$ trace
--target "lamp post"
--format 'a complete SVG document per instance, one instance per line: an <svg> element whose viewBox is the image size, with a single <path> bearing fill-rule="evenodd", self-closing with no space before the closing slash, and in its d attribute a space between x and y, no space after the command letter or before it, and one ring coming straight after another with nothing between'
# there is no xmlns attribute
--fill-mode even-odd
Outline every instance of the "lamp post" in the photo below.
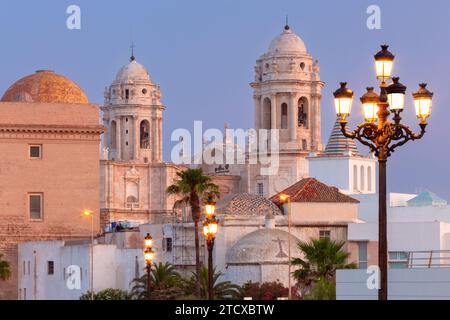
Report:
<svg viewBox="0 0 450 320"><path fill-rule="evenodd" d="M361 97L362 109L365 121L357 126L353 132L346 132L347 118L350 114L352 105L353 91L347 88L346 83L341 83L341 87L334 92L336 114L340 118L341 130L345 137L356 139L370 148L378 159L379 165L379 231L378 258L381 275L378 296L379 300L388 300L388 272L387 223L386 182L386 166L388 157L399 147L411 140L417 140L423 137L427 124L426 118L430 117L433 93L427 90L425 83L419 84L419 90L412 94L415 108L416 115L419 119L420 133L416 134L406 125L401 122L401 113L404 108L406 87L400 83L398 77L391 77L395 55L389 52L387 45L382 45L382 50L375 55L376 76L381 82L379 96L371 88L367 88L367 93ZM392 121L388 118L391 113L393 114ZM393 82L388 85L390 78Z"/></svg>
<svg viewBox="0 0 450 320"><path fill-rule="evenodd" d="M83 212L84 215L91 218L91 235L90 254L90 286L91 296L91 300L94 300L93 280L93 257L94 237L94 214L92 211L85 209Z"/></svg>
<svg viewBox="0 0 450 320"><path fill-rule="evenodd" d="M152 248L153 243L153 239L148 232L146 236L144 239L144 259L146 264L147 280L147 299L150 300L151 275L151 269L154 258L155 258L155 254Z"/></svg>
<svg viewBox="0 0 450 320"><path fill-rule="evenodd" d="M215 238L218 231L218 222L215 217L215 203L212 197L209 197L205 205L206 220L203 225L203 233L205 237L207 242L208 258L208 299L213 301L214 297L213 276L213 262L212 258Z"/></svg>
<svg viewBox="0 0 450 320"><path fill-rule="evenodd" d="M287 201L288 207L288 231L289 235L288 240L288 299L291 300L292 298L291 277L291 225L291 198L289 195L285 194L281 194L280 193L279 198L282 203L286 203Z"/></svg>

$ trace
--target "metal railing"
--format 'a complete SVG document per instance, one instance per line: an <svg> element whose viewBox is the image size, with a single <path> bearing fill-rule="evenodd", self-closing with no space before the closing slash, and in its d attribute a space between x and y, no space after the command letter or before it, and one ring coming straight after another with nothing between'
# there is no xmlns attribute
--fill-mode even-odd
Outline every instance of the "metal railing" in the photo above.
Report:
<svg viewBox="0 0 450 320"><path fill-rule="evenodd" d="M413 251L407 252L407 268L423 268L450 267L450 250L431 250L429 251ZM398 262L396 261L388 261L391 262Z"/></svg>

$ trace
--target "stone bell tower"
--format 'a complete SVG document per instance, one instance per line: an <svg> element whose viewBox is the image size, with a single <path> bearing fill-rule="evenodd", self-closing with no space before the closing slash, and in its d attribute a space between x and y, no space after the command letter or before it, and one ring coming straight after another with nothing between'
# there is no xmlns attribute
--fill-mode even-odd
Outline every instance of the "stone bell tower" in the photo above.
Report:
<svg viewBox="0 0 450 320"><path fill-rule="evenodd" d="M105 102L102 108L104 126L109 129L103 137L103 155L100 165L101 194L100 199L102 227L123 221L135 224L147 223L172 212L174 199L166 194L167 187L172 183L178 168L171 164L163 162L162 155L162 126L163 112L165 108L161 102L161 94L160 87L152 82L148 72L144 66L138 63L132 54L131 61L121 68L112 84L105 90Z"/></svg>
<svg viewBox="0 0 450 320"><path fill-rule="evenodd" d="M277 174L265 177L258 175L257 171L251 173L250 191L266 196L270 196L286 187L295 183L301 179L308 176L308 166L306 158L310 152L322 151L320 116L321 92L324 84L320 79L320 71L319 62L309 54L302 39L294 33L288 24L281 33L273 39L267 51L256 61L254 81L250 84L253 89L254 109L254 123L255 129L278 129L279 155L280 166Z"/></svg>
<svg viewBox="0 0 450 320"><path fill-rule="evenodd" d="M121 68L112 84L105 90L105 102L102 108L104 125L109 129L104 141L105 152L109 160L129 162L158 163L162 161L162 114L164 107L161 102L161 94L159 86L153 83L145 67L137 62L133 55L129 63Z"/></svg>
<svg viewBox="0 0 450 320"><path fill-rule="evenodd" d="M321 90L324 84L320 79L319 73L320 69L318 61L309 54L303 41L286 25L282 33L273 39L267 52L257 60L255 68L255 80L251 85L254 90L255 122L255 129L279 129L280 145L280 150L303 151L318 151L322 150L320 127L320 112Z"/></svg>

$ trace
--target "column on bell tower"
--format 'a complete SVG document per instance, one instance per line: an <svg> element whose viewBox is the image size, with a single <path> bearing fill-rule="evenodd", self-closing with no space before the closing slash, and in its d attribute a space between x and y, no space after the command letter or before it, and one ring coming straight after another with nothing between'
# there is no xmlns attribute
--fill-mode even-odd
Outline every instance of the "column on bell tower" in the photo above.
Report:
<svg viewBox="0 0 450 320"><path fill-rule="evenodd" d="M272 94L271 97L271 129L279 129L277 126L277 98L276 94Z"/></svg>
<svg viewBox="0 0 450 320"><path fill-rule="evenodd" d="M321 138L320 113L320 106L321 94L312 94L311 96L312 102L311 111L311 115L312 137L312 149L315 150L319 150L321 142Z"/></svg>
<svg viewBox="0 0 450 320"><path fill-rule="evenodd" d="M290 141L294 142L297 138L297 94L293 92L291 94L290 92L289 103L289 133Z"/></svg>
<svg viewBox="0 0 450 320"><path fill-rule="evenodd" d="M123 117L120 116L116 117L116 160L121 160L122 158L122 138L121 140L122 132L122 118Z"/></svg>
<svg viewBox="0 0 450 320"><path fill-rule="evenodd" d="M255 95L253 96L254 106L254 125L256 130L260 129L261 127L261 120L262 116L261 107L262 109L261 100L261 96L257 95Z"/></svg>
<svg viewBox="0 0 450 320"><path fill-rule="evenodd" d="M158 143L158 137L156 119L154 118L153 117L151 123L152 149L152 161L155 162L157 161Z"/></svg>
<svg viewBox="0 0 450 320"><path fill-rule="evenodd" d="M162 142L162 120L161 116L158 120L158 162L162 162L162 147L163 149Z"/></svg>
<svg viewBox="0 0 450 320"><path fill-rule="evenodd" d="M133 157L134 160L138 160L139 159L140 143L140 130L139 117L137 116L133 116L133 142L134 146L133 151L134 152Z"/></svg>

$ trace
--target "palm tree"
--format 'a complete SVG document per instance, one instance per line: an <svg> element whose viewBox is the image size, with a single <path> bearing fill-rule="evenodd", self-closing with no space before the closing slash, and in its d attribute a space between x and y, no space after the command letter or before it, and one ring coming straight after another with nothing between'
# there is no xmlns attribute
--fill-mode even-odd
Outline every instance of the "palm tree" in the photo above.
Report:
<svg viewBox="0 0 450 320"><path fill-rule="evenodd" d="M175 205L186 204L190 206L191 210L192 219L194 223L195 247L196 263L196 291L198 296L200 296L200 271L201 267L200 262L200 253L198 227L201 213L200 202L202 198L206 198L206 196L214 195L218 197L220 195L218 186L213 183L210 177L204 175L202 168L198 169L188 169L175 173L179 177L174 182L174 184L170 185L167 189L168 194L180 196L180 200L176 201Z"/></svg>
<svg viewBox="0 0 450 320"><path fill-rule="evenodd" d="M213 288L214 294L216 299L237 299L240 295L241 287L237 285L233 284L229 281L217 282L219 277L223 275L221 272L216 272L215 267L213 270ZM199 297L203 299L208 299L208 267L202 267L200 272L201 292ZM193 294L196 290L196 275L193 273L191 277L187 279L184 279L184 291L188 294Z"/></svg>
<svg viewBox="0 0 450 320"><path fill-rule="evenodd" d="M8 261L2 259L3 255L4 254L0 254L0 280L6 281L7 280L11 277L11 274L10 265Z"/></svg>
<svg viewBox="0 0 450 320"><path fill-rule="evenodd" d="M160 261L157 265L156 262L151 270L151 279L152 287L148 288L147 274L146 273L142 276L132 280L133 286L131 290L130 294L134 299L141 300L146 299L155 290L164 290L175 287L179 285L181 281L181 277L175 270L174 266L168 263L162 264Z"/></svg>
<svg viewBox="0 0 450 320"><path fill-rule="evenodd" d="M335 273L336 269L345 269L356 268L355 263L347 264L347 260L350 254L342 249L345 244L344 241L337 242L329 239L330 238L322 238L318 239L312 239L308 242L299 242L298 247L303 254L305 258L296 258L292 259L292 264L300 267L292 273L296 280L305 287L305 291L309 291L314 283L320 281L329 281L334 282Z"/></svg>

